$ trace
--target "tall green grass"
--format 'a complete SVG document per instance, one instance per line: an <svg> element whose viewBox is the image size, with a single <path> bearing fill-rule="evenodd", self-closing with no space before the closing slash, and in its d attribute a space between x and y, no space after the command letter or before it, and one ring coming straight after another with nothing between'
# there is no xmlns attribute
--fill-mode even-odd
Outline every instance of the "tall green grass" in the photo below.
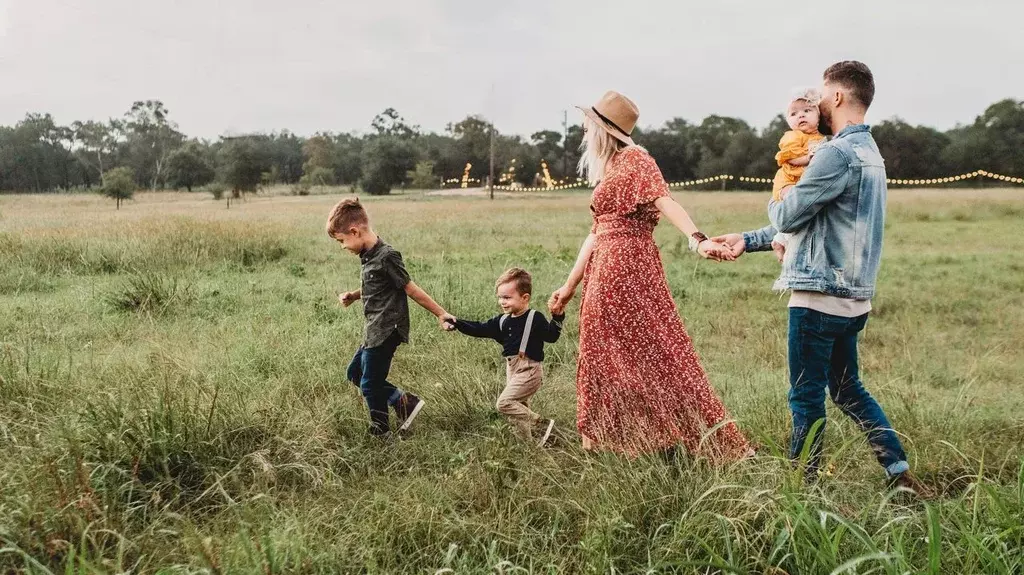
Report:
<svg viewBox="0 0 1024 575"><path fill-rule="evenodd" d="M571 310L562 341L549 348L545 382L534 407L559 422L559 445L542 451L516 442L494 410L504 370L497 345L439 331L433 318L414 307L412 342L398 351L392 379L429 402L410 439L384 444L366 436L366 409L344 370L361 337L361 310L337 306L336 293L358 285L358 259L344 253L321 232L332 198L278 198L236 205L229 211L184 203L168 216L160 204L132 204L115 213L101 202L63 207L30 197L3 200L20 219L0 222L0 570L39 573L299 573L1019 573L1024 571L1024 358L1024 276L1020 267L1019 200L1001 193L894 194L892 198L881 289L861 347L865 379L903 435L918 475L941 495L927 503L890 490L857 428L831 409L826 441L828 474L810 486L785 461L787 442L785 301L768 290L776 268L769 256L750 255L731 265L695 261L677 234L662 225L657 236L675 298L715 386L744 431L762 446L758 458L720 468L690 457L629 459L580 451L574 430L576 314ZM537 307L565 277L588 225L585 195L537 199L398 199L367 202L379 232L405 254L412 277L457 316L482 319L496 313L492 281L506 267L520 264L534 273ZM763 194L687 194L679 198L709 233L751 228L762 221Z"/></svg>

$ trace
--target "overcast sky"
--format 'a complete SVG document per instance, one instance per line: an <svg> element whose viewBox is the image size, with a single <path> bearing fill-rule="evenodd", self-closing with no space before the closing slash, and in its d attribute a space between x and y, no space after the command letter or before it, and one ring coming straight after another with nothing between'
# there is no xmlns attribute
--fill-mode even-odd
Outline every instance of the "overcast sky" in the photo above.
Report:
<svg viewBox="0 0 1024 575"><path fill-rule="evenodd" d="M211 138L226 133L288 129L303 135L319 131L366 131L373 116L389 105L426 130L437 130L474 112L493 119L501 131L527 135L542 128L559 129L565 108L572 124L579 120L571 105L592 103L607 89L617 89L637 101L643 126L658 125L675 116L697 122L710 113L738 116L761 128L782 109L793 86L819 83L822 69L838 59L862 59L876 72L877 96L869 122L894 116L944 129L973 120L988 105L1005 97L1024 98L1024 0L862 0L841 2L577 0L538 1L402 0L0 0L0 124L13 125L28 112L51 112L59 122L121 116L136 99L161 99L185 134Z"/></svg>

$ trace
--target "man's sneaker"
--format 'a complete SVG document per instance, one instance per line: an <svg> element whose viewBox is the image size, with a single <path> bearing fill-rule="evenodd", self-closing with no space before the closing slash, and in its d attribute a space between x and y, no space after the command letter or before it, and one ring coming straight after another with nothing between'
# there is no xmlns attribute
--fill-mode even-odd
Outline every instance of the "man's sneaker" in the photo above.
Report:
<svg viewBox="0 0 1024 575"><path fill-rule="evenodd" d="M909 470L894 476L889 479L889 485L891 489L900 488L904 488L914 493L920 499L929 499L934 497L934 493L914 476L913 476Z"/></svg>
<svg viewBox="0 0 1024 575"><path fill-rule="evenodd" d="M556 422L552 419L542 420L537 423L537 431L541 434L541 438L538 443L538 447L544 447L545 445L551 437Z"/></svg>
<svg viewBox="0 0 1024 575"><path fill-rule="evenodd" d="M413 421L426 403L418 397L411 393L405 392L394 406L397 418L400 425L399 431L407 431Z"/></svg>

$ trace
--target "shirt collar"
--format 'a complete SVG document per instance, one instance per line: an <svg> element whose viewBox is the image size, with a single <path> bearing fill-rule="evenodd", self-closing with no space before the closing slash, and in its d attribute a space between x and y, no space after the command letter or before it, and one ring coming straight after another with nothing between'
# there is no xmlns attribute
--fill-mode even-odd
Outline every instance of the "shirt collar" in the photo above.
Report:
<svg viewBox="0 0 1024 575"><path fill-rule="evenodd" d="M870 126L866 124L854 124L856 125L851 125L844 128L836 135L836 138L841 138L849 135L854 133L865 132L870 132Z"/></svg>
<svg viewBox="0 0 1024 575"><path fill-rule="evenodd" d="M372 259L381 249L384 243L382 239L378 236L378 241L370 248L364 250L359 254L362 263L366 263Z"/></svg>

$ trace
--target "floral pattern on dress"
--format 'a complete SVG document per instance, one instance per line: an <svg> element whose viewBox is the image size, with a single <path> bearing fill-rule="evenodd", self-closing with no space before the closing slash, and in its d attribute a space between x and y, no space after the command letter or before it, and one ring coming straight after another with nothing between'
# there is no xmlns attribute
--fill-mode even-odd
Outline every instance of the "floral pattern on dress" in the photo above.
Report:
<svg viewBox="0 0 1024 575"><path fill-rule="evenodd" d="M580 319L577 383L578 429L583 436L598 446L631 456L662 450L682 443L689 452L724 461L744 457L750 449L747 441L729 417L723 404L711 386L672 299L653 232L661 216L653 201L670 193L654 159L642 148L631 146L615 155L603 181L594 190L591 208L594 220L595 245L584 275Z"/></svg>

